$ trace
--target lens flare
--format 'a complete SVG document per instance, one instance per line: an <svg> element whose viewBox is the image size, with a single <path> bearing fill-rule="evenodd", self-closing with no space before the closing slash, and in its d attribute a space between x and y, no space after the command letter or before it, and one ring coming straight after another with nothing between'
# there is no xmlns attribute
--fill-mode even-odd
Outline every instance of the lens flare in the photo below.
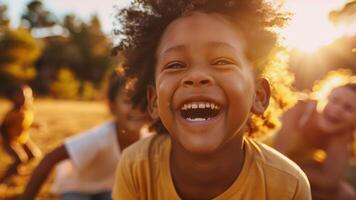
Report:
<svg viewBox="0 0 356 200"><path fill-rule="evenodd" d="M341 69L334 71L330 71L326 76L326 78L318 82L314 85L312 93L310 94L310 98L318 101L317 110L320 111L324 108L327 102L327 98L331 91L335 88L353 81L356 77L352 75L352 71L347 69Z"/></svg>
<svg viewBox="0 0 356 200"><path fill-rule="evenodd" d="M329 13L333 10L341 8L345 3L347 1L337 1L333 0L329 1L323 1L317 0L313 1L299 0L286 0L283 9L293 14L292 15L290 22L284 29L279 31L281 38L281 42L284 46L308 53L314 52L320 48L331 43L338 38L346 34L347 34L347 27L342 27L333 25L328 18Z"/></svg>

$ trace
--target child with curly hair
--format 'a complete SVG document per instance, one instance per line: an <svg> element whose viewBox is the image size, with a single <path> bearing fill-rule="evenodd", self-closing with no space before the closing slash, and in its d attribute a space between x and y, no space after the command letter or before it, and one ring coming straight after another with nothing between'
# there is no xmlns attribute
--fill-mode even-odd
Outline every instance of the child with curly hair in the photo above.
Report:
<svg viewBox="0 0 356 200"><path fill-rule="evenodd" d="M123 39L118 47L127 58L126 67L127 73L138 77L138 82L133 99L134 103L149 111L156 123L153 127L161 134L139 141L124 151L117 169L115 185L113 189L113 199L247 199L297 199L306 200L311 199L309 184L305 175L294 163L276 151L251 139L247 134L249 130L248 125L252 114L261 115L269 104L270 92L269 82L263 77L256 63L262 58L267 56L276 43L276 35L270 30L275 25L281 25L285 19L285 15L274 11L272 7L261 0L202 0L196 1L174 0L137 0L129 7L122 10L119 15L123 28L118 31Z"/></svg>

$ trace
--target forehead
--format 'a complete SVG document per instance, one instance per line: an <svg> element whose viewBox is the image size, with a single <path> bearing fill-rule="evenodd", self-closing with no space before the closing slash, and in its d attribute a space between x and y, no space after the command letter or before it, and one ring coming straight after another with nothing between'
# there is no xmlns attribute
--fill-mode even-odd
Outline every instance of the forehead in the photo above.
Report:
<svg viewBox="0 0 356 200"><path fill-rule="evenodd" d="M137 81L136 77L135 79L130 79L126 81L124 87L123 87L118 91L124 95L129 96L131 96L133 94Z"/></svg>
<svg viewBox="0 0 356 200"><path fill-rule="evenodd" d="M162 37L158 48L156 52L158 56L166 51L175 47L188 47L192 45L203 45L210 44L211 47L213 43L218 45L215 46L222 46L231 47L237 50L241 50L245 45L245 43L238 31L229 21L220 14L212 13L193 12L185 16L179 18L172 22L166 29Z"/></svg>

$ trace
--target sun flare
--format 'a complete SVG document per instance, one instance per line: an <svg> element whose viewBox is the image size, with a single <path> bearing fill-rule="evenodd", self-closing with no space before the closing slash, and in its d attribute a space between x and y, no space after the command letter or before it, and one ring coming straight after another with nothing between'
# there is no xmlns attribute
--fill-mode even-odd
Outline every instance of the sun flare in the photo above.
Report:
<svg viewBox="0 0 356 200"><path fill-rule="evenodd" d="M350 82L352 83L356 82L356 76L352 76L352 71L348 69L338 69L340 70L331 71L326 75L324 79L319 81L313 86L313 90L310 96L313 99L318 100L318 106L317 108L319 111L323 109L327 102L327 98L331 91L335 88Z"/></svg>
<svg viewBox="0 0 356 200"><path fill-rule="evenodd" d="M290 48L294 48L301 51L306 52L313 52L317 50L321 47L329 44L339 37L345 34L344 28L334 26L328 19L328 15L332 10L341 8L346 1L339 1L332 0L320 2L320 0L311 1L299 0L287 0L285 3L285 10L286 10L292 13L291 19L289 24L280 33L282 37L281 43L286 46Z"/></svg>

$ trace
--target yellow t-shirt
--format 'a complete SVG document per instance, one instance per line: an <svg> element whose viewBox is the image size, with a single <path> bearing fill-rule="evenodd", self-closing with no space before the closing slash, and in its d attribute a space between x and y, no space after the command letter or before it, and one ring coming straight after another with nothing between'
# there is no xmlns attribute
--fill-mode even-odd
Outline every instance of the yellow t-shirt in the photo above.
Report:
<svg viewBox="0 0 356 200"><path fill-rule="evenodd" d="M223 193L213 199L218 200L236 199L249 200L262 200L266 199L273 200L310 200L311 196L309 183L305 175L299 167L281 154L269 147L263 144L257 143L248 138L244 138L245 144L245 161L241 172L239 176L231 186ZM140 141L125 149L120 159L116 174L115 183L113 190L113 199L116 200L144 200L173 200L180 199L175 189L170 172L170 153L171 143L169 135L158 135Z"/></svg>
<svg viewBox="0 0 356 200"><path fill-rule="evenodd" d="M28 141L29 137L29 130L33 122L34 118L33 112L32 109L21 108L23 109L9 111L4 118L2 125L6 129L6 133L2 133L7 135L7 139L11 142L17 142L23 144L24 144Z"/></svg>

